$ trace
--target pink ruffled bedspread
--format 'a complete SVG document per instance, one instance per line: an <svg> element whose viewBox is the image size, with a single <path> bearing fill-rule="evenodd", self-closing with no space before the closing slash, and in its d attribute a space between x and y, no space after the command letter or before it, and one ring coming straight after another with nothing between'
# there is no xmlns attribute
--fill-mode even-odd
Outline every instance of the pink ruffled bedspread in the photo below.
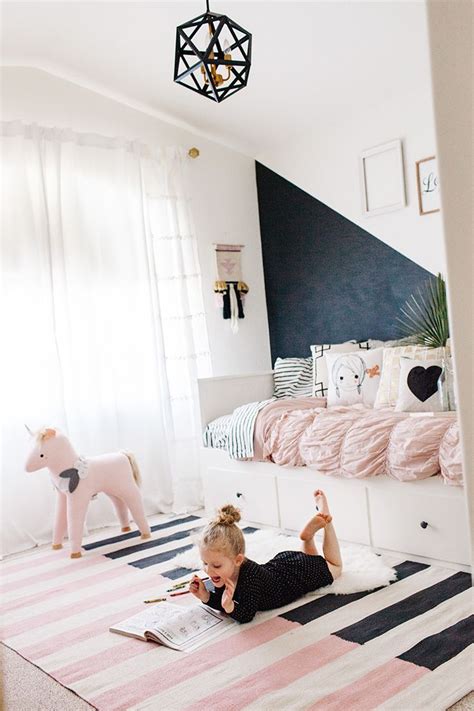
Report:
<svg viewBox="0 0 474 711"><path fill-rule="evenodd" d="M258 415L254 435L254 460L271 461L283 466L307 466L321 474L349 478L362 478L385 474L402 481L422 479L441 473L445 482L450 485L463 485L462 465L458 423L455 416L438 415L416 416L388 409L382 410L365 409L361 406L326 408L325 398L300 398L289 400L277 400L266 406Z"/></svg>

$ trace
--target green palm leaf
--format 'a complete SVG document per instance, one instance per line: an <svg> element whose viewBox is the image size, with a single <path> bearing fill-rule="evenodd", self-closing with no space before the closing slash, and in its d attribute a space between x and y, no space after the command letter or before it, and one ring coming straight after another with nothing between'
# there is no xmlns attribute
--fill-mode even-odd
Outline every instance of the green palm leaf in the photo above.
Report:
<svg viewBox="0 0 474 711"><path fill-rule="evenodd" d="M439 273L435 279L431 279L425 283L422 289L418 288L416 294L412 294L401 309L401 316L397 318L402 335L414 336L415 343L432 348L445 346L449 335L448 316L445 281Z"/></svg>

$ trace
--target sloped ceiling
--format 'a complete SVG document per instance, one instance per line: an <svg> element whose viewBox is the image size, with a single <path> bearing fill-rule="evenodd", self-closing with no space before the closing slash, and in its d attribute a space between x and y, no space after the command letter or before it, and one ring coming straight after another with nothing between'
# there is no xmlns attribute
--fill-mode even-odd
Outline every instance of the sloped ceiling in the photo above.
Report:
<svg viewBox="0 0 474 711"><path fill-rule="evenodd" d="M420 43L426 43L424 3L420 1L336 2L248 2L244 0L210 0L211 10L228 15L253 34L253 60L248 87L219 105L173 83L175 26L205 11L205 0L178 2L6 2L2 3L3 39L2 58L4 64L36 67L96 90L224 143L254 157L301 133L315 131L329 120L351 112L358 104L375 105L398 92L416 91L425 75L419 70Z"/></svg>

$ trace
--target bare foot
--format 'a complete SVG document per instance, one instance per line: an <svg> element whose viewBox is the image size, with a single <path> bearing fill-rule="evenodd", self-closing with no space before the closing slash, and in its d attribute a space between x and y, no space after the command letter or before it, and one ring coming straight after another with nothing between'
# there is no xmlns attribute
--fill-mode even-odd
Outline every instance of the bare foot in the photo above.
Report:
<svg viewBox="0 0 474 711"><path fill-rule="evenodd" d="M312 539L317 531L324 527L331 522L332 518L329 514L319 513L310 520L303 529L300 534L300 539L304 541L308 541Z"/></svg>
<svg viewBox="0 0 474 711"><path fill-rule="evenodd" d="M314 491L314 496L316 507L320 513L330 515L330 513L326 496L322 490L319 489Z"/></svg>

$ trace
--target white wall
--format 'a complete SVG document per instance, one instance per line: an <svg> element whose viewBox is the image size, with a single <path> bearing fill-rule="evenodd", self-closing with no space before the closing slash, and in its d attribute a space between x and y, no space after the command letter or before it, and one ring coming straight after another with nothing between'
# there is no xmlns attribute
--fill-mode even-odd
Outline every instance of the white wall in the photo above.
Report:
<svg viewBox="0 0 474 711"><path fill-rule="evenodd" d="M440 172L444 187L442 193L443 217L447 259L447 291L458 386L457 398L460 416L463 448L463 466L466 488L466 497L470 522L472 563L474 568L474 419L473 415L474 393L474 382L472 361L474 348L473 225L473 90L472 75L473 41L473 6L470 0L439 1L428 3L428 13L432 66L432 73Z"/></svg>
<svg viewBox="0 0 474 711"><path fill-rule="evenodd" d="M403 94L390 95L391 88L387 87L388 98L380 104L356 106L348 115L336 116L334 120L318 123L313 132L289 137L278 148L258 155L257 160L431 272L446 272L441 216L439 212L420 217L418 210L415 161L436 154L436 144L430 78L428 43L424 14L417 13L417 26L410 29L418 33L419 49L419 62L416 85L406 76L406 88ZM362 214L362 206L359 170L359 157L362 151L396 138L402 139L404 154L407 206L399 210L375 216L367 217ZM419 84L420 69L427 80ZM310 84L314 89L314 77Z"/></svg>
<svg viewBox="0 0 474 711"><path fill-rule="evenodd" d="M203 293L208 325L213 371L214 375L238 374L268 370L271 366L267 316L264 287L254 161L250 158L139 111L40 70L21 67L5 67L1 69L2 87L2 120L16 120L48 126L69 127L78 131L138 139L153 146L179 145L186 148L197 146L201 152L200 157L188 162L189 189L202 273ZM231 334L229 322L222 319L222 313L215 308L213 285L215 278L215 254L212 246L214 242L233 242L245 244L242 257L243 277L250 287L246 302L246 316L240 323L238 335ZM204 100L196 96L196 101Z"/></svg>

